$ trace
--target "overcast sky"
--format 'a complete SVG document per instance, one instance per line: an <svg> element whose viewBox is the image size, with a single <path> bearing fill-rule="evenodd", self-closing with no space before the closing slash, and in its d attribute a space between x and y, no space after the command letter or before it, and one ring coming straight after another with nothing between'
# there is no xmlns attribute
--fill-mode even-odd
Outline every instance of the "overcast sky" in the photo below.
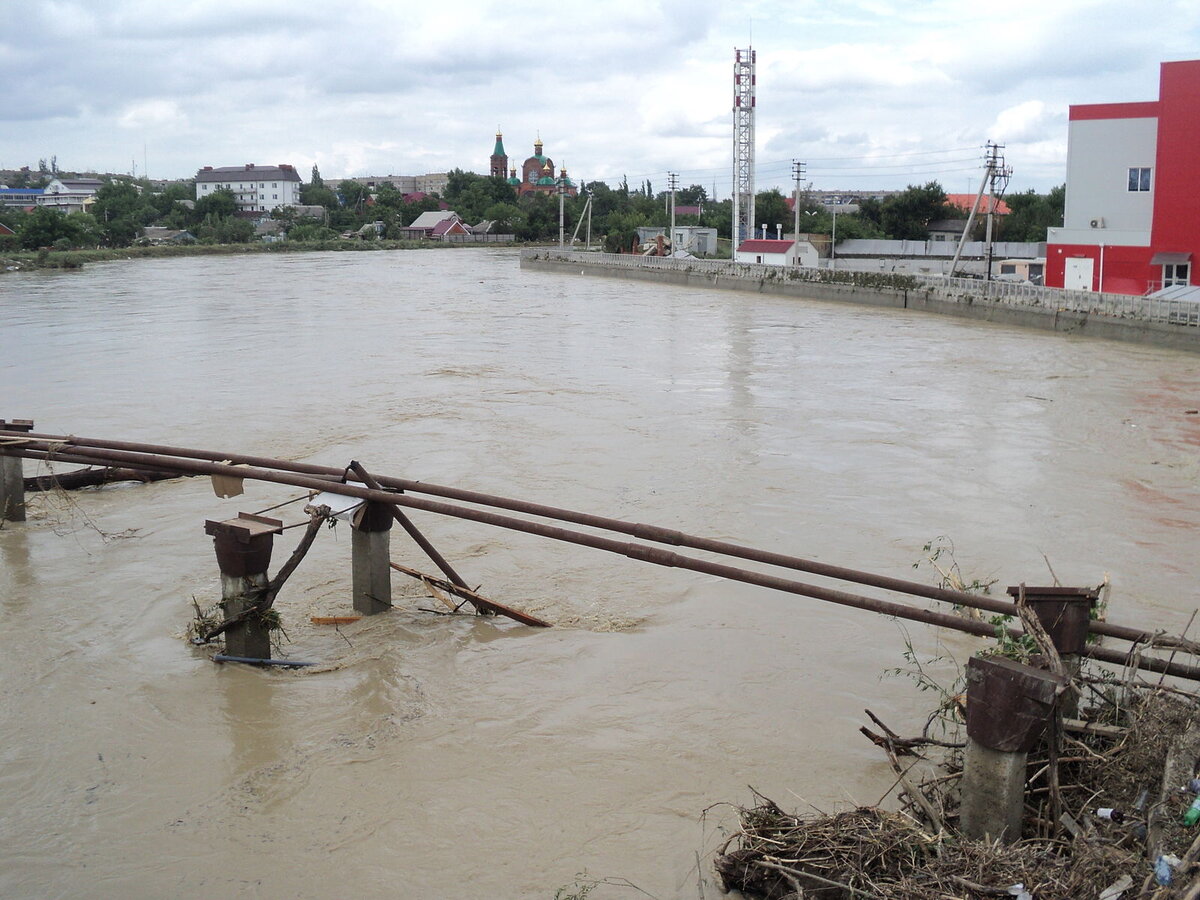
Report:
<svg viewBox="0 0 1200 900"><path fill-rule="evenodd" d="M985 142L999 141L1014 172L1010 190L1047 189L1064 181L1068 105L1157 99L1159 62L1200 57L1199 0L1018 0L975 4L957 0L765 0L761 2L616 0L530 4L462 0L454 2L207 0L0 0L0 168L16 168L56 156L59 168L182 178L205 166L293 163L306 181L315 163L327 180L352 175L419 174L456 168L486 173L498 126L511 162L519 166L540 134L547 154L576 178L665 188L668 170L725 198L731 190L733 49L753 46L757 53L757 188L791 187L792 160L803 160L815 189L895 189L936 179L952 194L977 190Z"/></svg>

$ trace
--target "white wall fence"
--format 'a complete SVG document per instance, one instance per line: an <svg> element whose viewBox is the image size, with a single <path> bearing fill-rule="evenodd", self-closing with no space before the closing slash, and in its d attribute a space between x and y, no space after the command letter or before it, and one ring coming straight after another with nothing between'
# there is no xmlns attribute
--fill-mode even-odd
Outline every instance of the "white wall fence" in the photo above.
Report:
<svg viewBox="0 0 1200 900"><path fill-rule="evenodd" d="M929 291L937 298L958 301L982 299L1009 307L1036 307L1151 322L1200 327L1200 302L1184 300L1058 289L1028 284L964 278L839 271L820 268L796 268L715 260L687 259L551 249L525 249L522 256L566 263L614 269L652 269L673 271L702 276L757 281L804 282L827 285L835 284L883 289Z"/></svg>

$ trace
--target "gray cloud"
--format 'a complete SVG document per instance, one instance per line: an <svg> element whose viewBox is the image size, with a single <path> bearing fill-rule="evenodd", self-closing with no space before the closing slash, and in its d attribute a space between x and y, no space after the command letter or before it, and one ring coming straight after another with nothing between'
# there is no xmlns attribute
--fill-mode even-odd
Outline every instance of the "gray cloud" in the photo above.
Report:
<svg viewBox="0 0 1200 900"><path fill-rule="evenodd" d="M539 132L552 155L583 177L618 179L622 173L662 178L666 171L728 190L732 51L754 40L759 60L758 155L761 181L786 176L790 157L832 160L810 168L813 176L903 185L904 174L936 177L937 165L905 166L905 153L924 152L929 160L957 158L947 149L979 145L1003 129L1017 176L1042 189L1061 180L1065 149L1065 109L1071 103L1154 98L1159 59L1178 58L1196 46L1200 27L1183 0L1166 0L1153 11L1130 0L1013 0L1005 19L964 8L957 0L825 2L675 3L632 0L547 7L535 13L491 0L433 8L355 0L337 4L202 0L173 4L135 0L49 0L22 10L19 24L1 34L0 167L30 164L53 153L68 167L126 171L148 158L150 174L186 178L203 165L290 161L305 171L316 161L327 176L485 168L495 126L502 126L511 158L522 159ZM946 163L944 178L962 179L970 163Z"/></svg>

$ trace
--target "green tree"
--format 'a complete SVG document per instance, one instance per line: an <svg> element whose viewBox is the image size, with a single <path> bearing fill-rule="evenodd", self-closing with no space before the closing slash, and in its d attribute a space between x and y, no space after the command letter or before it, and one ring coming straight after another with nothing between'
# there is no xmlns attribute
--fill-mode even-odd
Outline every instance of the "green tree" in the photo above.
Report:
<svg viewBox="0 0 1200 900"><path fill-rule="evenodd" d="M767 226L768 237L774 237L777 225L782 225L785 231L790 227L788 223L792 222L793 217L786 200L777 187L768 191L760 192L755 195L755 236L760 235L763 224Z"/></svg>
<svg viewBox="0 0 1200 900"><path fill-rule="evenodd" d="M302 184L300 190L301 203L305 205L318 205L330 210L337 208L340 204L336 193L325 185L315 164L312 170L312 181L308 184Z"/></svg>
<svg viewBox="0 0 1200 900"><path fill-rule="evenodd" d="M231 216L222 218L210 214L196 230L196 236L200 242L208 244L221 244L248 243L254 236L254 225L248 221Z"/></svg>
<svg viewBox="0 0 1200 900"><path fill-rule="evenodd" d="M1047 240L1047 228L1062 226L1065 197L1065 184L1054 188L1046 195L1038 195L1031 189L1023 193L1009 195L1006 200L1011 212L1002 221L999 232L1005 241L1019 241L1038 242Z"/></svg>
<svg viewBox="0 0 1200 900"><path fill-rule="evenodd" d="M455 169L447 173L447 185L443 193L443 198L465 221L474 223L486 218L486 210L497 204L511 204L516 202L516 195L512 187L502 178L479 175L459 169Z"/></svg>
<svg viewBox="0 0 1200 900"><path fill-rule="evenodd" d="M404 201L403 196L392 184L385 182L376 188L376 205L398 213Z"/></svg>
<svg viewBox="0 0 1200 900"><path fill-rule="evenodd" d="M76 232L74 239L74 247L98 247L105 241L105 234L100 222L92 214L85 212L76 212L69 215L68 220Z"/></svg>
<svg viewBox="0 0 1200 900"><path fill-rule="evenodd" d="M365 210L367 199L369 195L369 189L366 185L356 181L347 179L338 183L338 191L342 204L346 207L359 213Z"/></svg>
<svg viewBox="0 0 1200 900"><path fill-rule="evenodd" d="M621 252L628 251L637 237L637 228L647 224L642 216L630 211L624 212L615 211L608 214L603 225L604 247L606 252Z"/></svg>
<svg viewBox="0 0 1200 900"><path fill-rule="evenodd" d="M885 234L891 239L906 240L926 240L928 233L928 227L931 221L947 218L956 218L960 215L954 207L947 206L945 192L937 181L932 181L920 187L910 185L905 191L890 196L883 201L879 209L879 224Z"/></svg>
<svg viewBox="0 0 1200 900"><path fill-rule="evenodd" d="M337 234L331 229L318 223L309 222L293 225L287 234L289 240L300 242L312 242L332 240L337 238Z"/></svg>
<svg viewBox="0 0 1200 900"><path fill-rule="evenodd" d="M523 198L522 209L525 214L525 222L514 231L518 239L525 241L545 241L557 236L558 224L558 211L557 200L539 192Z"/></svg>
<svg viewBox="0 0 1200 900"><path fill-rule="evenodd" d="M482 218L493 222L493 233L502 234L514 234L525 225L525 216L522 210L514 203L496 203L486 209Z"/></svg>
<svg viewBox="0 0 1200 900"><path fill-rule="evenodd" d="M65 238L73 244L79 237L78 229L70 217L47 207L38 207L26 217L18 233L21 245L29 251L52 246L61 239Z"/></svg>
<svg viewBox="0 0 1200 900"><path fill-rule="evenodd" d="M106 244L110 246L127 246L137 238L145 225L157 219L159 214L149 197L144 195L137 184L126 180L109 182L98 189L90 210L100 224Z"/></svg>
<svg viewBox="0 0 1200 900"><path fill-rule="evenodd" d="M211 217L222 218L233 216L238 208L233 192L225 189L220 189L209 194L196 201L194 209L194 219L199 222Z"/></svg>

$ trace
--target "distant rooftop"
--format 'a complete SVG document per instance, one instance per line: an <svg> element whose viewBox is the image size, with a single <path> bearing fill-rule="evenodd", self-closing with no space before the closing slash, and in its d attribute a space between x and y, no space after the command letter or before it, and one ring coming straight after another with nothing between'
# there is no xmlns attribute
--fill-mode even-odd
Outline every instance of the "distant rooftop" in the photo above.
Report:
<svg viewBox="0 0 1200 900"><path fill-rule="evenodd" d="M275 180L300 182L301 179L294 166L286 164L275 166L259 166L252 163L241 166L223 167L204 167L197 172L196 179L197 183L208 182L242 181L253 180Z"/></svg>

